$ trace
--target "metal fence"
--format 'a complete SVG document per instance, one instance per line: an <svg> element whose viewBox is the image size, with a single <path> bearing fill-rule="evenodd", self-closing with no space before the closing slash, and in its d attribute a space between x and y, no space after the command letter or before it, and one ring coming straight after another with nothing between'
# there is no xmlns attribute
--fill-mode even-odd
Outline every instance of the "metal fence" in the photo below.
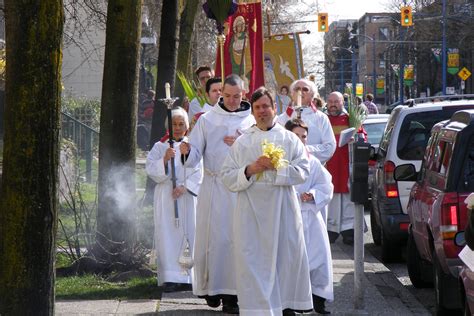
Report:
<svg viewBox="0 0 474 316"><path fill-rule="evenodd" d="M62 122L61 133L62 137L72 141L76 146L79 159L85 159L85 177L87 182L92 183L92 163L94 155L97 156L98 149L99 133L97 130L83 123L65 112L62 112Z"/></svg>

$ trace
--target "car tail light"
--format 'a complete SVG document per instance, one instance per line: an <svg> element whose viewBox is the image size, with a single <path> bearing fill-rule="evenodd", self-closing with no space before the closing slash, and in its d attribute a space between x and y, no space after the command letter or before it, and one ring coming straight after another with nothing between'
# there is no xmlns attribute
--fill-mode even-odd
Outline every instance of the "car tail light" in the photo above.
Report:
<svg viewBox="0 0 474 316"><path fill-rule="evenodd" d="M440 230L443 239L453 239L455 235L458 231L459 217L458 197L457 193L446 193L443 198L441 205L441 221Z"/></svg>
<svg viewBox="0 0 474 316"><path fill-rule="evenodd" d="M386 161L384 164L384 174L385 192L386 196L390 198L394 198L399 197L397 184L394 178L394 176L395 164L391 161Z"/></svg>
<svg viewBox="0 0 474 316"><path fill-rule="evenodd" d="M372 167L376 165L376 160L369 160L368 163L368 165Z"/></svg>
<svg viewBox="0 0 474 316"><path fill-rule="evenodd" d="M401 231L408 231L409 223L405 222L401 222L403 223L399 223L399 227Z"/></svg>

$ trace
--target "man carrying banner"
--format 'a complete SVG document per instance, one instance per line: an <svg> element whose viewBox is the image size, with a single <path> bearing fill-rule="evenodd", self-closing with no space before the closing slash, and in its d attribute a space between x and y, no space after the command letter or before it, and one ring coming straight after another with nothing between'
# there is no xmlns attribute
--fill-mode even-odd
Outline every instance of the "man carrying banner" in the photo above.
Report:
<svg viewBox="0 0 474 316"><path fill-rule="evenodd" d="M307 148L309 152L319 159L322 164L331 158L336 148L336 142L328 117L323 112L319 111L313 101L314 96L317 95L317 89L315 84L311 81L304 79L300 79L293 82L290 87L292 101L291 105L287 108L286 112L279 115L278 122L283 125L289 120L299 116L297 111L301 111L301 119L305 122L309 129ZM298 92L301 92L301 108L297 109Z"/></svg>
<svg viewBox="0 0 474 316"><path fill-rule="evenodd" d="M190 135L188 143L182 142L180 146L180 152L187 156L185 166L195 166L203 159L204 175L202 184L197 200L196 217L196 231L194 257L194 273L193 290L194 294L206 299L208 305L212 307L218 307L222 301L224 313L238 313L235 267L235 262L233 254L232 235L232 211L236 201L236 194L229 191L222 182L220 175L221 167L230 147L243 130L254 124L255 120L250 114L250 103L242 101L243 91L243 82L237 75L230 75L225 79L222 93L223 97L210 111L205 113L199 118Z"/></svg>

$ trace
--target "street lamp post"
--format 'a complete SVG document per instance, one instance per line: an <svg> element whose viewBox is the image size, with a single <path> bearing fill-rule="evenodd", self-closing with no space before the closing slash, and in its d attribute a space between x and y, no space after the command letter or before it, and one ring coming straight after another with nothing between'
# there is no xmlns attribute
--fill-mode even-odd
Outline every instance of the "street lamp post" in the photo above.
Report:
<svg viewBox="0 0 474 316"><path fill-rule="evenodd" d="M360 36L366 38L372 42L372 54L373 56L372 61L373 71L372 69L373 85L373 90L374 98L376 95L376 74L377 76L376 69L376 48L375 33L372 37L364 34L351 34L351 36Z"/></svg>
<svg viewBox="0 0 474 316"><path fill-rule="evenodd" d="M355 97L356 81L356 69L355 51L347 48L334 46L332 49L334 51L338 49L348 51L351 55L351 73L352 89L352 93ZM343 64L344 61L341 57L341 93L344 93L344 89Z"/></svg>

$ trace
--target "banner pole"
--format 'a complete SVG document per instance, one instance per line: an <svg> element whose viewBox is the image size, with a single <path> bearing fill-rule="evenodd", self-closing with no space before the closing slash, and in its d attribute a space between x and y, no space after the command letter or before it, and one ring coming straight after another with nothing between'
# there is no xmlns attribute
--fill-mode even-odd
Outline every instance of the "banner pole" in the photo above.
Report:
<svg viewBox="0 0 474 316"><path fill-rule="evenodd" d="M221 75L222 85L224 82L225 77L224 66L224 45L225 37L223 34L219 34L217 37L220 54L221 71Z"/></svg>

